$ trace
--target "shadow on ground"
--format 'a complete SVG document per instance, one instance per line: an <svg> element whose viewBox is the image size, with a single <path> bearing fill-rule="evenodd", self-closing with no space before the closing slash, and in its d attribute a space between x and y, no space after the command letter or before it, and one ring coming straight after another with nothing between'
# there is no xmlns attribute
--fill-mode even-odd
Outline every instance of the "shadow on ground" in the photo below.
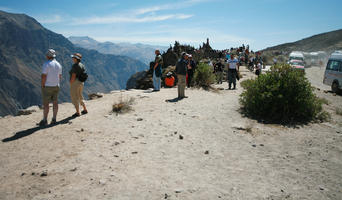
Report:
<svg viewBox="0 0 342 200"><path fill-rule="evenodd" d="M20 139L21 138L28 136L36 132L37 131L49 128L62 124L66 124L72 119L74 119L74 117L68 117L64 119L60 121L59 120L56 124L50 125L52 124L45 126L41 127L39 126L25 130L17 132L16 134L11 137L6 138L1 141L4 142L8 142Z"/></svg>

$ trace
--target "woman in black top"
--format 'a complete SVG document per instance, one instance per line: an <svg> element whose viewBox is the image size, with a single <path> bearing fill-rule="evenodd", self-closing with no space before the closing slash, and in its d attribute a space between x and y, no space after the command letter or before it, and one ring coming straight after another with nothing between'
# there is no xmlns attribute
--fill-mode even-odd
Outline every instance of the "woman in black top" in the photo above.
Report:
<svg viewBox="0 0 342 200"><path fill-rule="evenodd" d="M71 98L72 102L75 107L76 111L77 112L71 116L76 117L80 116L80 113L79 106L80 104L83 108L82 114L87 114L88 112L83 100L83 95L82 95L84 84L84 83L79 80L79 76L85 69L84 65L81 62L82 55L78 53L76 53L70 56L72 57L74 64L72 65L72 69L69 71L70 77L70 90Z"/></svg>

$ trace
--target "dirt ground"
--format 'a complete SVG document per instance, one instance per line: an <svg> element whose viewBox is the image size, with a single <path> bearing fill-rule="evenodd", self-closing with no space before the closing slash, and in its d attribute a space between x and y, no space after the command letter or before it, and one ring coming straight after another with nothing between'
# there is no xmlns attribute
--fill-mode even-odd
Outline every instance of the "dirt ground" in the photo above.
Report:
<svg viewBox="0 0 342 200"><path fill-rule="evenodd" d="M262 124L242 116L239 112L239 94L243 91L238 83L238 90L223 90L212 92L196 89L186 89L187 98L177 102L171 102L177 95L177 88L163 89L159 92L137 90L123 91L113 91L102 98L85 102L90 113L74 119L69 117L75 112L73 106L69 103L60 104L57 125L41 129L36 127L42 116L41 110L28 115L14 117L8 116L0 119L0 196L0 200L27 199L41 200L50 199L69 200L118 199L123 200L140 199L203 199L280 200L284 199L333 200L342 200L342 116L336 113L336 109L342 109L342 97L329 92L330 87L321 84L324 70L315 67L306 69L307 76L312 83L318 96L325 98L329 103L323 107L332 115L332 120L328 122L311 124L295 127L286 127L274 124ZM117 115L110 112L112 105L121 99L127 100L134 97L133 111ZM253 77L252 73L242 68L243 79ZM214 87L227 89L227 83ZM50 122L52 112L48 114Z"/></svg>

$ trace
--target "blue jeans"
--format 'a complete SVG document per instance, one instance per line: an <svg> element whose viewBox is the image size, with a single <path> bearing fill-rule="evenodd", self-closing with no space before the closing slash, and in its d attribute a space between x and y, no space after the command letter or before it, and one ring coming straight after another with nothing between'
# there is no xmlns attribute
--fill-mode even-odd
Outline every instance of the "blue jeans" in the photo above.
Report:
<svg viewBox="0 0 342 200"><path fill-rule="evenodd" d="M161 87L161 77L156 77L155 72L154 70L153 75L153 82L154 90L158 90L159 91Z"/></svg>

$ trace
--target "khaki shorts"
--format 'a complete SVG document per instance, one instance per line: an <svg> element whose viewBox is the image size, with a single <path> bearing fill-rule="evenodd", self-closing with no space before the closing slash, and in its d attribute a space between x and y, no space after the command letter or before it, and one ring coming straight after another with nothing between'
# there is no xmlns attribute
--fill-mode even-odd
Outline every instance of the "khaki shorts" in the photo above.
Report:
<svg viewBox="0 0 342 200"><path fill-rule="evenodd" d="M43 102L44 104L56 101L58 100L59 87L58 86L52 87L47 86L43 88L42 89L42 96Z"/></svg>

